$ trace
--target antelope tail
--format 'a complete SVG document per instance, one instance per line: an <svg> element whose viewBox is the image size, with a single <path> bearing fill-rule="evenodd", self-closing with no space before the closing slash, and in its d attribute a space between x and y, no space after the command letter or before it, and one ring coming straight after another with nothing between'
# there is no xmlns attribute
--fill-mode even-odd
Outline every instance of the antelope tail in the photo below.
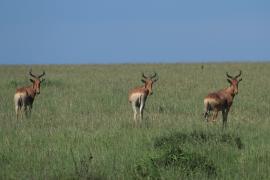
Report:
<svg viewBox="0 0 270 180"><path fill-rule="evenodd" d="M207 118L208 114L209 116L210 109L210 105L208 101L204 101L205 108L204 117L205 118Z"/></svg>

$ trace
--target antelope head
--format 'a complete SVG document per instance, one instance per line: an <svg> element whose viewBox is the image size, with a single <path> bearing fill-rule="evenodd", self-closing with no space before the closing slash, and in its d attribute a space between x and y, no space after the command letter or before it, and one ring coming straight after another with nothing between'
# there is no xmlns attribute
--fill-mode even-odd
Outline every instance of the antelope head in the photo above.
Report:
<svg viewBox="0 0 270 180"><path fill-rule="evenodd" d="M29 74L31 77L33 77L33 79L31 78L30 80L33 84L33 86L32 86L35 92L35 93L40 94L40 84L46 79L41 78L43 79L39 79L45 75L45 71L44 70L42 74L37 76L33 74L32 73L32 69L30 69Z"/></svg>
<svg viewBox="0 0 270 180"><path fill-rule="evenodd" d="M241 80L242 82L242 78L238 79L241 75L242 71L240 70L239 74L235 76L232 76L228 74L228 71L226 74L228 78L227 80L230 84L232 88L233 86L234 94L238 94L238 85Z"/></svg>
<svg viewBox="0 0 270 180"><path fill-rule="evenodd" d="M154 74L155 75L149 76L145 76L143 72L142 75L142 80L140 80L144 83L144 87L148 89L149 90L149 94L152 95L153 93L152 89L153 83L154 83L158 80L156 71Z"/></svg>

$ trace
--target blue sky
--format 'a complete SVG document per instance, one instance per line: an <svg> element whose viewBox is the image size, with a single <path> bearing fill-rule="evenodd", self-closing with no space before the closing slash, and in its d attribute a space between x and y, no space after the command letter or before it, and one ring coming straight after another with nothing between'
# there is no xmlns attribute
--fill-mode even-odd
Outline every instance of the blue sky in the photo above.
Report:
<svg viewBox="0 0 270 180"><path fill-rule="evenodd" d="M45 0L0 0L0 64L52 64L87 63L147 63L188 62L229 61L270 61L270 0L162 0L138 0L134 1L126 0Z"/></svg>

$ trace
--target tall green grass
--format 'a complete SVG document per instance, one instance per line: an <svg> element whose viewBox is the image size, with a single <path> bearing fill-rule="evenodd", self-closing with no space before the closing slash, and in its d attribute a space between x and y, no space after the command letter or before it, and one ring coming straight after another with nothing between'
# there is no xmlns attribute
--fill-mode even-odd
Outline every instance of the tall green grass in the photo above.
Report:
<svg viewBox="0 0 270 180"><path fill-rule="evenodd" d="M200 64L166 64L92 65L47 65L31 66L34 73L41 73L44 68L46 72L45 81L41 88L41 94L36 97L31 118L16 120L13 99L15 88L30 84L28 73L30 66L0 66L0 170L0 179L268 179L270 175L270 138L270 109L269 105L270 63L229 63L227 64L204 64L203 70ZM236 97L228 117L228 128L223 130L220 115L217 123L206 123L203 118L203 99L208 93L228 86L225 73L236 74L240 68L243 72L242 76L243 80L239 86L239 93ZM147 99L143 122L140 127L134 128L133 123L133 114L131 106L128 102L128 91L133 87L140 85L141 71L150 74L154 71L158 73L159 79L153 88L154 94Z"/></svg>

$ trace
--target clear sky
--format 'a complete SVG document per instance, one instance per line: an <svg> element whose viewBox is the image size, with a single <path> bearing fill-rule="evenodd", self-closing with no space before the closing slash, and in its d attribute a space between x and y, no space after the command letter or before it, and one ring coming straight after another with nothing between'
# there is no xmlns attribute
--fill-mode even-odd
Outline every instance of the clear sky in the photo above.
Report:
<svg viewBox="0 0 270 180"><path fill-rule="evenodd" d="M227 61L270 61L270 0L132 0L12 0L0 0L0 64L50 64L55 63L59 64L78 63L129 63L188 62Z"/></svg>

